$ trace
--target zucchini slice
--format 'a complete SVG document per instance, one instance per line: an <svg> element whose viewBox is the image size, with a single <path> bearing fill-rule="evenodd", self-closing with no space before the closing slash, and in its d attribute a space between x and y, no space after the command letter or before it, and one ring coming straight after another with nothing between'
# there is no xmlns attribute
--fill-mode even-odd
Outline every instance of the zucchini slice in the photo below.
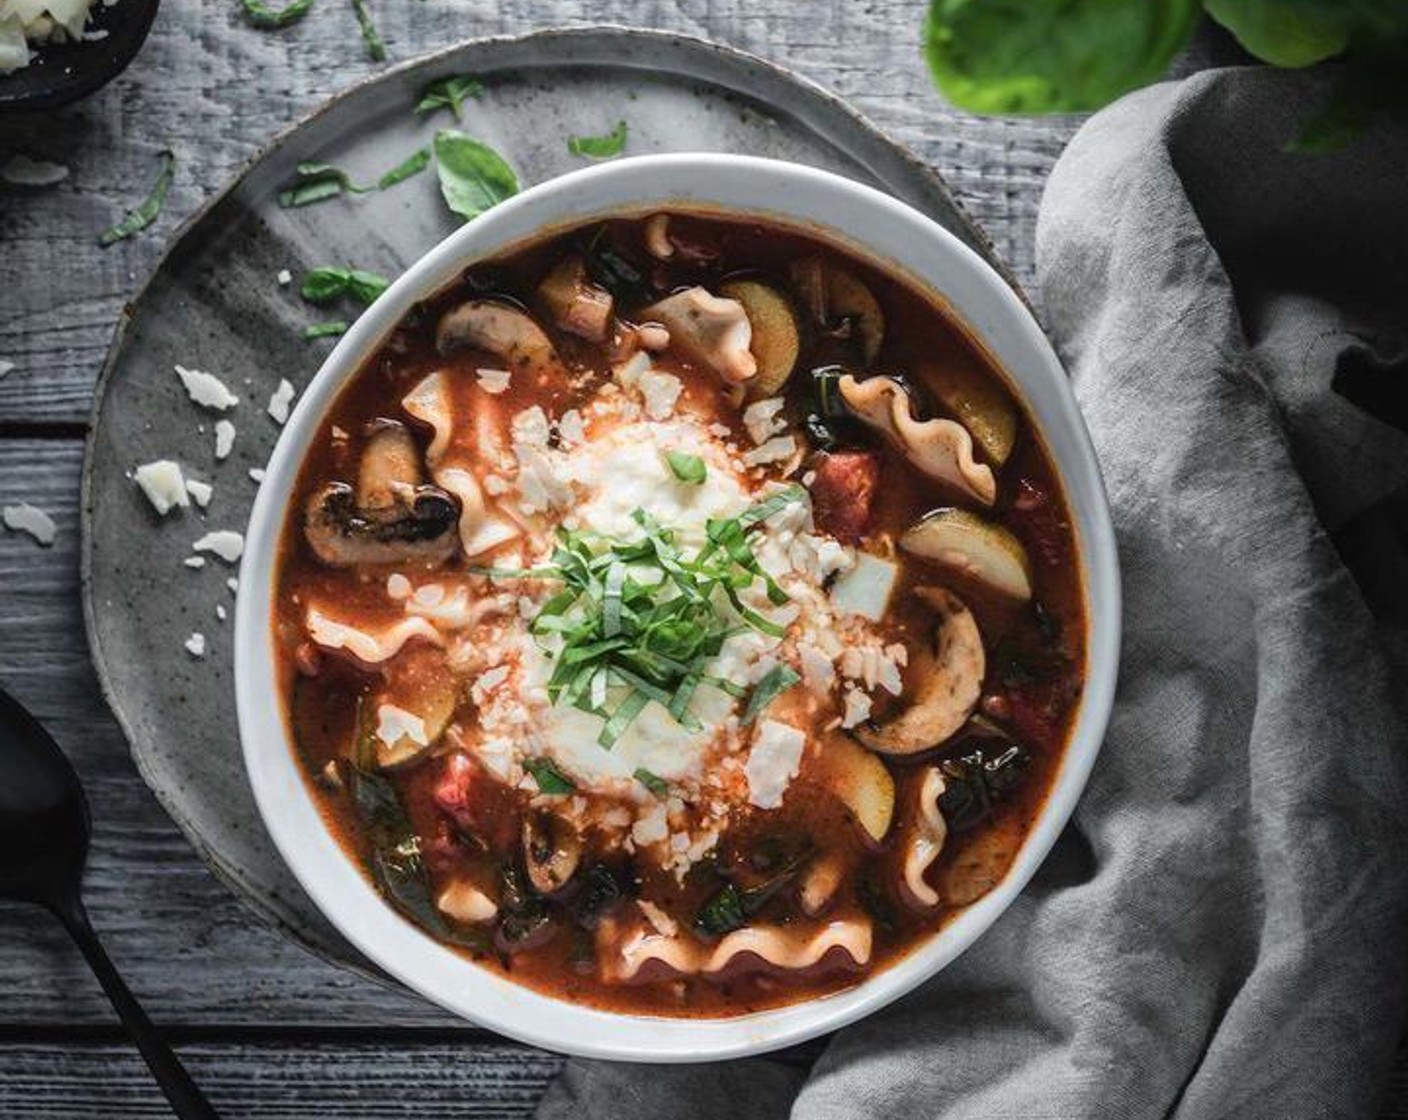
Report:
<svg viewBox="0 0 1408 1120"><path fill-rule="evenodd" d="M995 592L1018 601L1026 601L1032 598L1031 565L1026 550L1016 536L1005 528L966 510L945 507L928 514L903 534L899 542L902 549L976 581Z"/></svg>

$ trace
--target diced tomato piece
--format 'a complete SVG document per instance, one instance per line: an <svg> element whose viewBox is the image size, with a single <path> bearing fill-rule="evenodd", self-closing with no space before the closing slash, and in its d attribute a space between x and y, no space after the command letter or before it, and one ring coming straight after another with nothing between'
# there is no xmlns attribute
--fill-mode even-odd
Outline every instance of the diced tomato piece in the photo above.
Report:
<svg viewBox="0 0 1408 1120"><path fill-rule="evenodd" d="M1067 562L1069 534L1066 522L1046 491L1027 478L1023 478L1018 481L1013 507L1019 529L1029 548L1046 567L1058 567Z"/></svg>
<svg viewBox="0 0 1408 1120"><path fill-rule="evenodd" d="M432 797L436 806L462 835L475 838L491 846L502 847L512 842L515 827L514 820L504 801L512 795L500 783L485 773L464 753L455 753L446 758L442 773L436 781Z"/></svg>
<svg viewBox="0 0 1408 1120"><path fill-rule="evenodd" d="M866 451L843 451L822 455L815 467L815 477L810 487L817 528L848 544L855 544L869 531L875 495L878 485L881 462L878 453Z"/></svg>
<svg viewBox="0 0 1408 1120"><path fill-rule="evenodd" d="M1078 693L1078 685L1073 676L1064 672L1052 679L1015 684L1008 687L1005 694L1009 714L1008 722L1022 740L1049 753L1061 748L1061 734L1067 714Z"/></svg>

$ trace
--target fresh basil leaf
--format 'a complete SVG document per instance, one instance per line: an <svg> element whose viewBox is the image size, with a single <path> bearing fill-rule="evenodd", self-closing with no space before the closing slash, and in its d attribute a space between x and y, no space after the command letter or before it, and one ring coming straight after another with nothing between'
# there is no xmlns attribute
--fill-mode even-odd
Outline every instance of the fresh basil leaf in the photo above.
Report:
<svg viewBox="0 0 1408 1120"><path fill-rule="evenodd" d="M605 749L610 749L649 702L649 698L644 692L633 691L619 704L599 733L597 743Z"/></svg>
<svg viewBox="0 0 1408 1120"><path fill-rule="evenodd" d="M625 120L620 120L609 133L598 136L570 136L568 140L568 148L571 154L599 160L606 159L619 155L624 149L627 137L627 124Z"/></svg>
<svg viewBox="0 0 1408 1120"><path fill-rule="evenodd" d="M645 768L637 768L634 772L634 777L654 795L662 798L668 795L669 787L666 781Z"/></svg>
<svg viewBox="0 0 1408 1120"><path fill-rule="evenodd" d="M366 46L369 57L374 61L380 62L386 59L386 50L373 22L368 8L364 0L351 0L363 40Z"/></svg>
<svg viewBox="0 0 1408 1120"><path fill-rule="evenodd" d="M430 164L430 152L428 148L421 148L401 163L383 175L378 181L377 186L379 190L384 190L420 173Z"/></svg>
<svg viewBox="0 0 1408 1120"><path fill-rule="evenodd" d="M465 99L478 99L483 93L482 83L475 77L468 75L458 75L439 79L427 85L422 91L415 109L417 113L433 112L443 108L449 109L457 120L461 118Z"/></svg>
<svg viewBox="0 0 1408 1120"><path fill-rule="evenodd" d="M259 0L241 0L241 4L248 21L254 27L266 30L283 28L289 26L303 18L311 8L314 0L294 0L280 9Z"/></svg>
<svg viewBox="0 0 1408 1120"><path fill-rule="evenodd" d="M677 479L688 484L697 485L703 484L707 477L707 469L705 461L697 455L667 450L666 458L672 472Z"/></svg>
<svg viewBox="0 0 1408 1120"><path fill-rule="evenodd" d="M435 136L434 149L443 197L451 210L466 220L471 219L518 192L519 185L516 174L503 157L483 143L455 130L442 130Z"/></svg>
<svg viewBox="0 0 1408 1120"><path fill-rule="evenodd" d="M576 788L575 784L557 768L551 760L544 758L526 758L523 763L525 769L531 774L542 793L552 795L564 795L573 792Z"/></svg>
<svg viewBox="0 0 1408 1120"><path fill-rule="evenodd" d="M1075 112L1097 109L1127 91L1159 79L1189 37L1202 9L1196 0L962 0L931 0L924 32L924 53L936 84L950 102L971 112L995 114Z"/></svg>
<svg viewBox="0 0 1408 1120"><path fill-rule="evenodd" d="M347 294L354 299L366 305L370 305L386 291L389 286L389 280L379 275L365 270L353 269L348 272Z"/></svg>
<svg viewBox="0 0 1408 1120"><path fill-rule="evenodd" d="M389 281L377 274L363 270L322 266L311 270L305 275L300 288L300 294L305 301L318 305L325 305L344 297L349 297L365 305L372 303L389 287Z"/></svg>
<svg viewBox="0 0 1408 1120"><path fill-rule="evenodd" d="M278 205L282 208L295 208L319 202L342 194L344 189L343 183L336 178L326 177L297 183L281 191L278 196Z"/></svg>
<svg viewBox="0 0 1408 1120"><path fill-rule="evenodd" d="M745 724L750 723L775 699L800 681L800 676L787 665L778 663L759 682L750 696L741 720Z"/></svg>
<svg viewBox="0 0 1408 1120"><path fill-rule="evenodd" d="M1352 32L1361 19L1362 6L1354 0L1203 0L1207 13L1234 36L1244 49L1264 61L1280 67L1297 68L1311 65L1339 54L1349 45ZM1379 0L1371 0L1376 8L1390 7Z"/></svg>
<svg viewBox="0 0 1408 1120"><path fill-rule="evenodd" d="M176 162L174 154L171 150L163 150L158 157L162 160L162 166L151 194L135 209L127 213L119 223L101 233L97 242L104 248L132 236L152 224L161 211L173 180Z"/></svg>
<svg viewBox="0 0 1408 1120"><path fill-rule="evenodd" d="M304 339L312 339L339 336L345 333L349 328L349 324L345 321L329 321L308 325L304 331Z"/></svg>

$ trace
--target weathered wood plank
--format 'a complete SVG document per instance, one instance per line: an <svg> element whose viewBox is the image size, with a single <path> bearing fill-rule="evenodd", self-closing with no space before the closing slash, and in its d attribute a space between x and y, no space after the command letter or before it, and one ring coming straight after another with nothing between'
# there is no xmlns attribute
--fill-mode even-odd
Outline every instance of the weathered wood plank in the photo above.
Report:
<svg viewBox="0 0 1408 1120"><path fill-rule="evenodd" d="M83 421L119 308L147 273L175 226L221 185L270 136L333 92L378 68L366 60L347 5L318 5L305 21L281 33L266 33L243 26L234 4L208 0L164 6L145 50L122 80L83 104L41 120L0 122L0 153L13 146L71 166L72 177L55 189L0 194L0 356L19 368L0 384L0 421ZM1032 280L1032 237L1042 182L1077 123L1072 119L991 121L960 114L943 104L926 77L918 49L920 11L905 0L878 0L874 3L773 4L765 13L749 0L686 0L613 13L618 19L718 38L795 68L844 95L947 176L959 198L986 228L1023 283ZM427 0L421 3L373 6L393 59L404 59L465 37L601 19L600 7L583 0L511 0L468 18L457 0ZM153 177L158 150L172 144L182 161L165 212L150 231L105 251L97 250L94 236L140 196Z"/></svg>
<svg viewBox="0 0 1408 1120"><path fill-rule="evenodd" d="M391 1120L395 1118L499 1120L528 1116L562 1060L542 1052L506 1045L487 1045L468 1050L452 1041L388 1046L377 1043L303 1043L292 1039L255 1043L200 1042L179 1047L182 1058L215 1107L241 1120L298 1120L313 1116L353 1120ZM121 1042L0 1043L0 1114L8 1120L118 1120L171 1117L170 1109L133 1047Z"/></svg>

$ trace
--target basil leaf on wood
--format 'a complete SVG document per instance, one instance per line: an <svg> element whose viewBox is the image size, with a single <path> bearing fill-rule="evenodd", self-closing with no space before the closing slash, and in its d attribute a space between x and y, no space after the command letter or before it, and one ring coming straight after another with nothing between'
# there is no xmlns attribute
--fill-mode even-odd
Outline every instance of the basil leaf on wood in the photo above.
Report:
<svg viewBox="0 0 1408 1120"><path fill-rule="evenodd" d="M159 154L163 165L150 195L135 209L127 213L119 223L101 233L98 240L101 247L107 247L121 240L128 238L152 224L161 211L173 180L176 161L173 151L165 150Z"/></svg>
<svg viewBox="0 0 1408 1120"><path fill-rule="evenodd" d="M373 22L368 8L364 0L351 0L352 4L369 57L374 61L380 62L386 59L386 50Z"/></svg>
<svg viewBox="0 0 1408 1120"><path fill-rule="evenodd" d="M511 166L489 146L456 130L443 130L437 133L433 145L443 198L451 210L466 220L470 220L519 191L518 178Z"/></svg>

